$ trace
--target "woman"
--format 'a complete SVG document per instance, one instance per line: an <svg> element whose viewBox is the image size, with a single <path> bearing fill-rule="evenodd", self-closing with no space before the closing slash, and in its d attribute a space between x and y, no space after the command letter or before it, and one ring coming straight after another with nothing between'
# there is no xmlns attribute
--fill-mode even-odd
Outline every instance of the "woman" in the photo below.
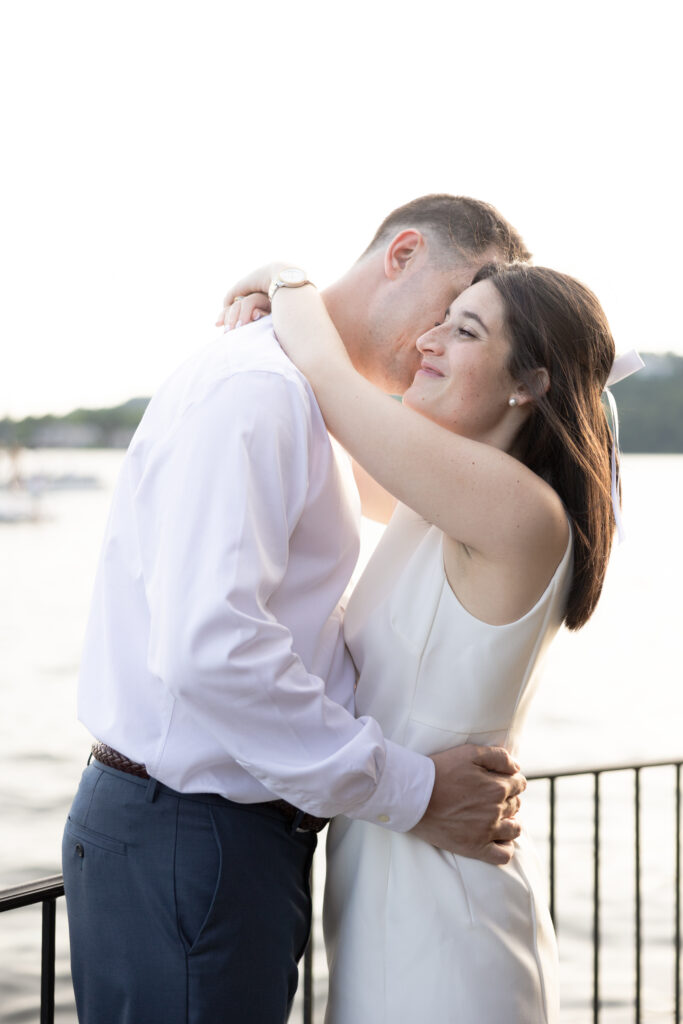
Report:
<svg viewBox="0 0 683 1024"><path fill-rule="evenodd" d="M387 737L427 754L466 742L504 745L514 753L535 686L539 661L561 623L578 630L590 617L601 591L614 531L610 460L613 442L600 400L614 359L614 343L598 301L584 285L552 270L521 266L484 268L451 306L444 321L417 340L423 362L400 405L363 379L354 369L319 296L311 286L278 289L273 302L274 327L285 350L310 381L330 431L351 454L400 504L348 605L345 636L358 669L357 714L375 716ZM438 1024L531 1024L558 1020L556 947L535 858L523 837L510 864L500 867L446 853L416 838L340 817L330 827L324 920L330 967L329 1024L412 1024L420 1019ZM240 282L241 292L266 291L273 265ZM228 315L245 319L261 300L244 300Z"/></svg>

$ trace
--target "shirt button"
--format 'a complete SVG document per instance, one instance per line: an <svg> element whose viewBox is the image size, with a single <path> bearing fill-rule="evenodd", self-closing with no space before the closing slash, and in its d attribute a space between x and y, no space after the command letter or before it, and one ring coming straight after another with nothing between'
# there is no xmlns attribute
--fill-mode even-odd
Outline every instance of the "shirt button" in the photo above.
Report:
<svg viewBox="0 0 683 1024"><path fill-rule="evenodd" d="M377 816L377 821L381 823L388 823L390 820L390 816L386 814L381 814Z"/></svg>
<svg viewBox="0 0 683 1024"><path fill-rule="evenodd" d="M83 846L79 843L75 845L75 851L78 856L78 857L83 858L84 856L84 850Z"/></svg>

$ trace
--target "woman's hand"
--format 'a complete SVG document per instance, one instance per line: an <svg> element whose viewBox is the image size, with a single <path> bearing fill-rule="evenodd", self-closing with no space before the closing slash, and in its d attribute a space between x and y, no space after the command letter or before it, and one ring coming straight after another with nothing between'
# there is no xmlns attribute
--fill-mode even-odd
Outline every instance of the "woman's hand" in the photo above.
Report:
<svg viewBox="0 0 683 1024"><path fill-rule="evenodd" d="M271 282L281 269L289 265L281 262L272 262L254 270L234 284L225 295L223 302L223 309L216 322L216 326L224 325L226 330L231 330L239 323L243 324L257 319L270 313L270 302L267 294Z"/></svg>
<svg viewBox="0 0 683 1024"><path fill-rule="evenodd" d="M225 331L229 331L238 326L257 320L270 313L271 306L267 294L259 292L254 292L243 296L238 294L234 299L225 306L221 315L217 321L216 326L225 325Z"/></svg>
<svg viewBox="0 0 683 1024"><path fill-rule="evenodd" d="M283 350L304 374L314 388L321 378L337 380L336 375L342 368L355 373L341 338L337 332L315 287L278 288L273 314L275 330ZM292 263L271 262L247 274L230 287L224 298L223 309L215 325L224 325L226 331L258 319L271 312L271 304L267 293L273 280Z"/></svg>

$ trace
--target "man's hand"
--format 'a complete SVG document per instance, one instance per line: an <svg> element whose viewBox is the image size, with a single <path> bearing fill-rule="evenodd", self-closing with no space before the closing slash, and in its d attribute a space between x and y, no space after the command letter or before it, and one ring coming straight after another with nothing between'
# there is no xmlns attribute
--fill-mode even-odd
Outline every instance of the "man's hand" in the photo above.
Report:
<svg viewBox="0 0 683 1024"><path fill-rule="evenodd" d="M410 832L432 845L465 856L500 865L508 863L513 854L513 841L521 834L521 827L513 819L519 809L520 795L526 787L526 780L504 748L463 745L432 756L437 769L432 796L424 816Z"/></svg>

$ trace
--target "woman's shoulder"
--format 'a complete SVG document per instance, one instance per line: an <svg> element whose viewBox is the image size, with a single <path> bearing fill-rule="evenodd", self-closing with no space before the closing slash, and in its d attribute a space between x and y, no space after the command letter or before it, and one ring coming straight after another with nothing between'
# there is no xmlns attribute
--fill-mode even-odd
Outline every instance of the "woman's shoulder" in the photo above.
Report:
<svg viewBox="0 0 683 1024"><path fill-rule="evenodd" d="M505 548L498 548L493 555L473 550L444 535L443 545L444 569L450 587L464 606L476 617L492 625L501 625L516 621L536 605L564 561L570 557L572 544L572 529L568 514L557 492L546 482L537 477L532 496L516 509L509 509L516 528Z"/></svg>
<svg viewBox="0 0 683 1024"><path fill-rule="evenodd" d="M535 473L536 489L534 508L534 526L547 538L547 542L555 545L560 552L564 552L568 542L571 531L570 517L564 504L559 494L550 483Z"/></svg>

